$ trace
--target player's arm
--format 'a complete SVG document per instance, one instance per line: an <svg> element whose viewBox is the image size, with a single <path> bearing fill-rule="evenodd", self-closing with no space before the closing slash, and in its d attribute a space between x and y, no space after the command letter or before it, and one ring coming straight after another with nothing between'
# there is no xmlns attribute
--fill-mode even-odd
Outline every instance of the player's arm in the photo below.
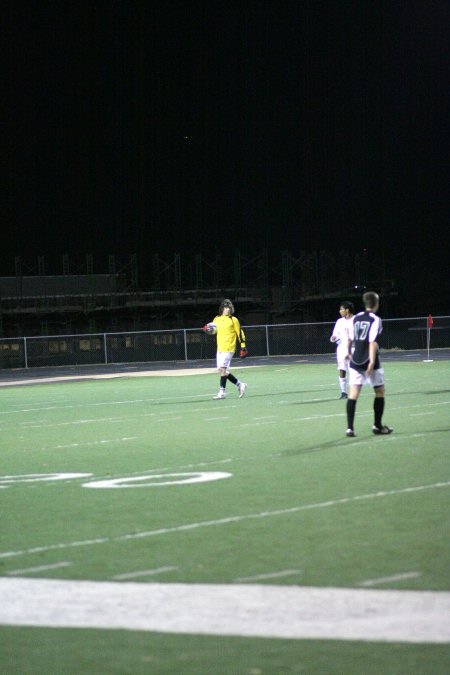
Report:
<svg viewBox="0 0 450 675"><path fill-rule="evenodd" d="M348 327L347 338L347 354L345 358L349 360L351 357L352 350L354 339L354 326L353 321L352 319L350 326Z"/></svg>
<svg viewBox="0 0 450 675"><path fill-rule="evenodd" d="M374 341L373 342L369 342L369 362L368 367L365 374L367 378L368 376L369 378L372 373L374 368L376 356L378 348L378 343Z"/></svg>
<svg viewBox="0 0 450 675"><path fill-rule="evenodd" d="M351 356L351 350L353 343L353 341L350 337L347 342L347 354L345 357L346 360L349 360Z"/></svg>
<svg viewBox="0 0 450 675"><path fill-rule="evenodd" d="M337 330L337 323L336 323L333 329L332 336L331 334L330 341L333 342L333 343L339 340L339 336Z"/></svg>
<svg viewBox="0 0 450 675"><path fill-rule="evenodd" d="M246 341L245 334L242 328L241 328L239 320L234 316L235 327L240 346L240 358L245 358L248 354L246 347Z"/></svg>
<svg viewBox="0 0 450 675"><path fill-rule="evenodd" d="M240 345L241 349L245 349L246 345L246 339L245 334L242 328L240 328L240 336L239 334L240 340Z"/></svg>

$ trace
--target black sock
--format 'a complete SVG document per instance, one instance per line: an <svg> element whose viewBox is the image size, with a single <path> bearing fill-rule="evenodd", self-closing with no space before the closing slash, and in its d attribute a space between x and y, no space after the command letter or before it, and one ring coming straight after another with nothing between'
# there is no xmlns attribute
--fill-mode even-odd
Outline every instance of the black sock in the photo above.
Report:
<svg viewBox="0 0 450 675"><path fill-rule="evenodd" d="M230 373L229 372L228 377L227 375L229 381L233 384L237 384L238 381L235 376Z"/></svg>
<svg viewBox="0 0 450 675"><path fill-rule="evenodd" d="M346 406L347 416L347 428L353 430L354 421L356 404L357 401L354 399L348 399L347 402Z"/></svg>
<svg viewBox="0 0 450 675"><path fill-rule="evenodd" d="M220 387L221 389L225 389L227 380L227 376L221 376L220 379Z"/></svg>
<svg viewBox="0 0 450 675"><path fill-rule="evenodd" d="M382 417L384 409L385 400L384 397L376 397L374 400L374 425L379 428L383 427L382 426Z"/></svg>

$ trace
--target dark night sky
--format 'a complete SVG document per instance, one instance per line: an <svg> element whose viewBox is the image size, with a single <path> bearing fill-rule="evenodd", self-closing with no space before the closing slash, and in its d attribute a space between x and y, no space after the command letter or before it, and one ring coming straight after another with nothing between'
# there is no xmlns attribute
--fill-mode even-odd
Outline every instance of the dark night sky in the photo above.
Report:
<svg viewBox="0 0 450 675"><path fill-rule="evenodd" d="M448 227L450 90L449 85L450 7L448 0L330 0L188 1L100 0L18 1L8 3L2 19L5 42L2 61L6 69L3 138L7 158L6 195L2 231L1 274L11 274L16 254L32 265L38 254L55 261L63 252L76 257L91 252L104 268L109 253L169 256L172 252L212 253L240 248L245 256L266 247L272 252L320 248L367 249L386 256L394 267L410 257L427 268L446 267L445 235Z"/></svg>

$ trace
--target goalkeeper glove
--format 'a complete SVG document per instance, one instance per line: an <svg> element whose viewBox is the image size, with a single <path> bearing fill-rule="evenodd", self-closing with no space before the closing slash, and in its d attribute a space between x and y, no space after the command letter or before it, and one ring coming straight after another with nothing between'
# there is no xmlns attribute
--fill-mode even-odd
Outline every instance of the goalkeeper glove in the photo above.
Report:
<svg viewBox="0 0 450 675"><path fill-rule="evenodd" d="M247 348L246 350L245 346L240 348L240 358L242 358L242 359L247 357L248 353Z"/></svg>

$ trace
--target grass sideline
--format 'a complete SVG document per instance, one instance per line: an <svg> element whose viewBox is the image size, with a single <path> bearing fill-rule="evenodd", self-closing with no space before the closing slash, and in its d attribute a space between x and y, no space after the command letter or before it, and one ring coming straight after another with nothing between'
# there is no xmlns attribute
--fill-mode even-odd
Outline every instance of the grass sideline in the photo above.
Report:
<svg viewBox="0 0 450 675"><path fill-rule="evenodd" d="M345 403L340 401L334 366L292 364L235 370L249 384L247 396L238 401L236 389L229 385L226 401L212 401L218 377L210 373L181 377L147 377L49 384L0 389L0 427L2 454L2 525L0 539L0 568L2 577L47 578L78 580L216 584L250 583L328 587L449 591L448 488L407 491L449 481L448 443L449 415L448 361L427 364L395 362L386 365L387 391L385 422L394 427L394 435L382 438L371 435L373 392L364 389L357 407L355 440L345 438ZM245 673L249 675L292 673L448 673L449 646L327 640L295 640L179 635L125 631L1 626L0 669L6 673ZM220 472L232 475L215 481L147 486L141 476ZM127 479L121 487L87 488L83 486L94 481ZM64 480L48 480L55 473L66 474ZM166 534L144 536L158 529ZM191 527L207 520L211 526ZM379 498L360 498L386 492ZM173 476L164 480L190 480Z"/></svg>

